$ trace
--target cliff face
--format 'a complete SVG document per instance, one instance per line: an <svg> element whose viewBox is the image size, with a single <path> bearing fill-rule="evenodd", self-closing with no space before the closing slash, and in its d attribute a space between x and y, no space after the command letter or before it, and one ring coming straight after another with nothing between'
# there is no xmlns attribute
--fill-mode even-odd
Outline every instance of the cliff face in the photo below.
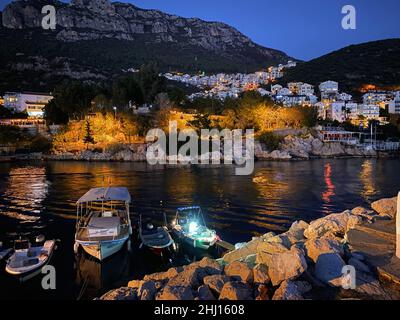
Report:
<svg viewBox="0 0 400 320"><path fill-rule="evenodd" d="M69 4L54 0L17 0L7 5L2 13L2 22L0 29L0 93L11 90L24 90L51 91L58 82L67 79L101 81L115 77L130 68L137 68L148 62L156 62L162 71L176 70L190 72L203 71L212 73L223 72L252 72L269 66L287 62L290 58L283 52L259 46L235 29L223 23L205 21L193 18L188 19L154 10L144 10L133 5L119 2L111 3L107 0L72 0ZM44 5L53 5L56 9L56 30L45 30L40 26L44 16L41 12Z"/></svg>
<svg viewBox="0 0 400 320"><path fill-rule="evenodd" d="M57 17L57 39L64 41L91 40L106 38L114 38L128 40L135 40L135 35L142 34L153 35L153 42L183 42L189 45L194 45L209 50L217 50L253 48L267 57L280 56L284 58L284 54L278 51L264 48L255 44L248 38L235 29L223 23L215 22L208 22L198 19L188 19L168 14L155 10L144 10L129 4L117 2L111 3L107 0L72 0L69 5L58 1L26 0L14 1L6 7L3 13L3 25L8 29L41 28L41 7L49 3L56 7Z"/></svg>

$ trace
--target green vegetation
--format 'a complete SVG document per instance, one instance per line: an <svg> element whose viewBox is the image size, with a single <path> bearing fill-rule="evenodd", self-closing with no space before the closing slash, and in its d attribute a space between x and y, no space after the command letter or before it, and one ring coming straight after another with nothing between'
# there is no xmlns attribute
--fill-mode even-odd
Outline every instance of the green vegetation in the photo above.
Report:
<svg viewBox="0 0 400 320"><path fill-rule="evenodd" d="M282 137L275 134L271 132L264 132L258 138L261 143L264 143L268 150L271 151L279 149L279 147L283 139Z"/></svg>
<svg viewBox="0 0 400 320"><path fill-rule="evenodd" d="M390 39L349 46L305 63L301 63L295 68L287 70L286 74L280 82L285 84L292 81L300 81L309 83L315 85L327 80L333 80L339 82L341 90L352 92L357 91L366 85L371 84L379 87L390 88L400 86L400 39Z"/></svg>

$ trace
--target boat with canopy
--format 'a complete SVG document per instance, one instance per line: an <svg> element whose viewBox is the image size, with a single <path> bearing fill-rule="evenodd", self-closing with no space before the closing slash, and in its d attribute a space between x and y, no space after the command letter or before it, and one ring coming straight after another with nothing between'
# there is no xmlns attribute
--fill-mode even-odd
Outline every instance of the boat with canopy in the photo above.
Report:
<svg viewBox="0 0 400 320"><path fill-rule="evenodd" d="M103 187L99 188L94 188L90 190L77 201L77 217L74 249L76 253L81 246L85 252L101 261L111 256L122 249L125 243L129 240L132 233L129 211L131 201L131 197L127 188L123 187Z"/></svg>

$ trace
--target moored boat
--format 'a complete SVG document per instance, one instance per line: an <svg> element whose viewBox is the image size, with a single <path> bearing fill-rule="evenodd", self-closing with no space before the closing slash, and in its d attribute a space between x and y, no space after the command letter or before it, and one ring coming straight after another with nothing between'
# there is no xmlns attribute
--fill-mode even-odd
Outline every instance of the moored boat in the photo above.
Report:
<svg viewBox="0 0 400 320"><path fill-rule="evenodd" d="M139 236L141 243L141 247L145 247L149 249L153 252L157 254L163 255L164 251L170 249L174 246L174 242L171 236L168 231L167 227L158 225L157 223L148 218L143 220L141 215L140 217L139 224Z"/></svg>
<svg viewBox="0 0 400 320"><path fill-rule="evenodd" d="M14 242L14 252L12 256L8 259L6 267L6 272L14 276L19 277L20 281L25 281L30 279L41 273L43 267L48 264L51 258L56 247L56 240L49 240L45 241L42 245L36 246L32 246L28 239L19 239Z"/></svg>
<svg viewBox="0 0 400 320"><path fill-rule="evenodd" d="M90 190L77 201L77 219L75 239L75 252L81 246L85 252L101 261L111 256L121 250L130 238L132 231L129 213L129 208L131 201L131 197L127 188L121 187L105 187L100 188L94 188Z"/></svg>
<svg viewBox="0 0 400 320"><path fill-rule="evenodd" d="M219 238L218 237L215 230L210 229L207 227L203 216L201 207L197 206L193 206L191 207L186 207L178 208L176 214L174 221L172 222L172 226L174 234L181 240L193 247L196 248L207 250L215 245Z"/></svg>

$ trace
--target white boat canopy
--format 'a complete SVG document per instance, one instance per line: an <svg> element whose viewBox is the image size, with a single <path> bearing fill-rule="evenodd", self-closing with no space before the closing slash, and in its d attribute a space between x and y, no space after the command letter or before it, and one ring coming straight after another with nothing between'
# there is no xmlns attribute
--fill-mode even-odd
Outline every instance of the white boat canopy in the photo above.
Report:
<svg viewBox="0 0 400 320"><path fill-rule="evenodd" d="M129 192L127 188L123 187L105 187L101 188L94 188L90 190L77 201L77 204L92 202L107 201L122 201L130 203L131 201L131 197Z"/></svg>

